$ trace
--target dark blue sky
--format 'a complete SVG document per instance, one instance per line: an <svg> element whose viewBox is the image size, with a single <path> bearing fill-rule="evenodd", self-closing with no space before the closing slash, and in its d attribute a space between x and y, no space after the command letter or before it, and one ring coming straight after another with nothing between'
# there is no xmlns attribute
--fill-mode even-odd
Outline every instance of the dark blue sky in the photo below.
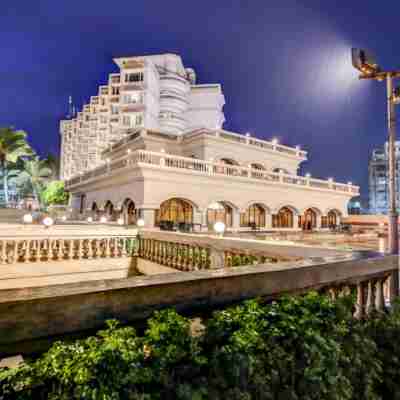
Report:
<svg viewBox="0 0 400 400"><path fill-rule="evenodd" d="M71 94L79 106L97 92L97 86L106 82L107 74L116 70L111 57L118 55L138 55L173 51L182 55L185 65L196 68L199 83L222 82L226 100L225 113L227 120L224 128L244 133L249 131L259 138L278 137L283 144L299 145L309 151L309 160L303 170L321 178L331 177L344 182L350 180L362 186L363 193L367 191L368 158L372 148L383 144L386 136L385 103L385 85L373 82L359 81L350 64L350 46L365 46L375 52L382 66L400 67L400 55L395 51L400 35L400 2L396 0L374 1L342 0L332 1L310 0L299 1L179 0L87 0L49 1L16 0L3 2L0 18L1 55L0 60L0 125L13 125L28 132L33 145L42 153L58 150L58 121L66 111L67 98Z"/></svg>

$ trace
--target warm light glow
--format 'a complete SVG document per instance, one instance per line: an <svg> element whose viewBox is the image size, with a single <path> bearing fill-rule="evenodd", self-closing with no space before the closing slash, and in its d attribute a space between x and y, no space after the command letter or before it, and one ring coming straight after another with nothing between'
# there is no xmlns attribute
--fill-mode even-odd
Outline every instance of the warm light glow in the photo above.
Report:
<svg viewBox="0 0 400 400"><path fill-rule="evenodd" d="M62 221L66 221L67 220L67 216L65 215L64 214L61 218Z"/></svg>
<svg viewBox="0 0 400 400"><path fill-rule="evenodd" d="M54 220L50 217L47 217L42 220L44 221L42 221L45 226L45 227L49 227L53 225L54 224Z"/></svg>
<svg viewBox="0 0 400 400"><path fill-rule="evenodd" d="M144 227L145 223L146 222L142 219L138 219L137 222L137 226L140 227Z"/></svg>
<svg viewBox="0 0 400 400"><path fill-rule="evenodd" d="M33 222L33 218L31 214L25 214L23 217L23 222L26 224L31 223Z"/></svg>
<svg viewBox="0 0 400 400"><path fill-rule="evenodd" d="M121 216L117 221L118 225L123 225L124 224L124 220Z"/></svg>
<svg viewBox="0 0 400 400"><path fill-rule="evenodd" d="M224 210L224 208L222 204L218 202L215 202L211 203L208 207L208 209L215 210L221 210L219 211Z"/></svg>
<svg viewBox="0 0 400 400"><path fill-rule="evenodd" d="M306 178L310 178L311 176L311 174L310 173L306 173L305 177L306 175Z"/></svg>
<svg viewBox="0 0 400 400"><path fill-rule="evenodd" d="M101 224L102 223L106 223L107 221L107 217L106 216L102 216L100 219Z"/></svg>
<svg viewBox="0 0 400 400"><path fill-rule="evenodd" d="M163 147L161 150L161 153L165 153L165 149Z"/></svg>
<svg viewBox="0 0 400 400"><path fill-rule="evenodd" d="M88 217L87 220L87 222L91 223L92 221L93 223L93 218L92 217Z"/></svg>
<svg viewBox="0 0 400 400"><path fill-rule="evenodd" d="M275 145L279 144L278 143L278 139L277 138L273 138L272 140L272 144Z"/></svg>
<svg viewBox="0 0 400 400"><path fill-rule="evenodd" d="M131 149L128 149L127 152L129 155L131 153Z"/></svg>
<svg viewBox="0 0 400 400"><path fill-rule="evenodd" d="M106 162L109 163L110 161L109 157L108 159L107 157Z"/></svg>
<svg viewBox="0 0 400 400"><path fill-rule="evenodd" d="M222 222L216 222L214 225L214 231L219 234L223 234L225 230L225 224Z"/></svg>

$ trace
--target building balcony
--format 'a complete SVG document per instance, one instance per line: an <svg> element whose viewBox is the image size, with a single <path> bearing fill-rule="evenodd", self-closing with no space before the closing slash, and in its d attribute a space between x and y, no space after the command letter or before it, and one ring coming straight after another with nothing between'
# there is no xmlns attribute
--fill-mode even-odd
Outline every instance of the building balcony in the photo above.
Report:
<svg viewBox="0 0 400 400"><path fill-rule="evenodd" d="M122 113L137 112L144 111L145 107L146 106L142 103L130 103L132 104L128 104L121 106L120 110Z"/></svg>
<svg viewBox="0 0 400 400"><path fill-rule="evenodd" d="M216 177L223 177L228 181L237 181L257 183L261 185L275 185L310 190L344 194L349 197L359 196L359 187L349 183L345 184L336 182L331 179L324 180L301 176L255 169L248 167L229 165L218 162L214 162L172 155L144 150L138 150L103 165L74 178L66 182L66 188L71 191L78 190L83 185L107 178L113 175L120 175L132 169L139 168L146 168L169 171L176 173L189 174L196 176L204 176L209 178Z"/></svg>

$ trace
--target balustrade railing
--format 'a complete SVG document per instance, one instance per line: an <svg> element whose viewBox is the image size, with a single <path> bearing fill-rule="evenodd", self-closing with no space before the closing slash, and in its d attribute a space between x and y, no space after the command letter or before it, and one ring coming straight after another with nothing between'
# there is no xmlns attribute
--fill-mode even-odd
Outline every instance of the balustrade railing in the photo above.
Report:
<svg viewBox="0 0 400 400"><path fill-rule="evenodd" d="M340 192L346 192L354 194L359 194L359 188L350 184L343 184L331 181L293 175L280 172L274 172L247 167L232 165L228 165L223 163L203 160L180 156L159 152L153 152L145 150L138 150L126 155L125 155L88 172L78 177L73 178L65 184L68 187L87 181L96 177L117 171L127 167L142 164L148 164L164 168L172 168L180 170L191 170L196 173L208 175L224 175L230 177L238 177L269 182L277 182L292 185L298 185L307 186L313 188L330 190Z"/></svg>
<svg viewBox="0 0 400 400"><path fill-rule="evenodd" d="M34 238L24 238L24 237L0 239L0 264L9 264L46 261L60 261L90 259L131 257L134 253L136 244L136 236L105 236L71 237L65 236L61 237L51 236L52 237Z"/></svg>

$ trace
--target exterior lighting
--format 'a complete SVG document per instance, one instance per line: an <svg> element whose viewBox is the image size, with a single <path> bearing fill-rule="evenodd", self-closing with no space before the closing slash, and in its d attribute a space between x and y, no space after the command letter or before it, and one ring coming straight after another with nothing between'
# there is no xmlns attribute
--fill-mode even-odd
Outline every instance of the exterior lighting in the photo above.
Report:
<svg viewBox="0 0 400 400"><path fill-rule="evenodd" d="M298 152L299 151L301 150L301 146L300 145L296 145L295 148Z"/></svg>
<svg viewBox="0 0 400 400"><path fill-rule="evenodd" d="M128 149L127 152L129 155L131 153L131 149Z"/></svg>
<svg viewBox="0 0 400 400"><path fill-rule="evenodd" d="M101 224L102 223L106 223L107 221L107 217L106 216L102 216L100 219Z"/></svg>
<svg viewBox="0 0 400 400"><path fill-rule="evenodd" d="M106 161L108 164L110 162L110 158L107 158Z"/></svg>
<svg viewBox="0 0 400 400"><path fill-rule="evenodd" d="M305 177L306 175L306 178L310 178L311 176L311 174L310 173L306 173Z"/></svg>
<svg viewBox="0 0 400 400"><path fill-rule="evenodd" d="M23 223L25 224L29 224L33 222L33 218L31 214L25 214L23 217Z"/></svg>
<svg viewBox="0 0 400 400"><path fill-rule="evenodd" d="M161 153L165 153L165 149L163 147L161 150Z"/></svg>
<svg viewBox="0 0 400 400"><path fill-rule="evenodd" d="M352 184L351 180L350 182L349 180L348 185L351 186Z"/></svg>
<svg viewBox="0 0 400 400"><path fill-rule="evenodd" d="M88 217L87 220L87 222L91 223L92 221L93 223L93 218L92 217Z"/></svg>
<svg viewBox="0 0 400 400"><path fill-rule="evenodd" d="M117 221L118 225L124 225L124 220L121 216Z"/></svg>
<svg viewBox="0 0 400 400"><path fill-rule="evenodd" d="M398 214L397 209L396 172L396 152L395 148L396 138L396 127L395 104L400 104L400 90L394 88L393 84L393 80L400 77L400 71L383 71L369 52L363 49L352 48L351 55L353 67L357 69L360 73L359 79L370 79L380 81L386 81L387 93L387 110L388 132L389 178L389 198L388 223L389 227L388 232L388 239L389 254L399 254Z"/></svg>
<svg viewBox="0 0 400 400"><path fill-rule="evenodd" d="M62 221L66 221L67 220L67 216L65 215L64 214L61 218Z"/></svg>
<svg viewBox="0 0 400 400"><path fill-rule="evenodd" d="M45 227L45 228L49 228L50 227L54 224L54 220L50 217L47 217L42 220L44 221L42 221Z"/></svg>
<svg viewBox="0 0 400 400"><path fill-rule="evenodd" d="M138 219L137 222L137 226L141 228L144 227L145 223L144 219L140 218L142 219Z"/></svg>
<svg viewBox="0 0 400 400"><path fill-rule="evenodd" d="M275 145L279 144L278 143L278 139L277 138L273 138L272 140L272 144Z"/></svg>
<svg viewBox="0 0 400 400"><path fill-rule="evenodd" d="M211 203L208 207L208 209L219 211L225 210L224 209L224 208L222 204L218 202L215 202Z"/></svg>
<svg viewBox="0 0 400 400"><path fill-rule="evenodd" d="M329 178L328 179L329 182L333 182L334 179L331 177Z"/></svg>
<svg viewBox="0 0 400 400"><path fill-rule="evenodd" d="M224 223L222 222L216 222L214 225L214 231L221 237L223 236L225 229L226 228Z"/></svg>
<svg viewBox="0 0 400 400"><path fill-rule="evenodd" d="M252 136L251 135L250 132L247 132L245 136L248 137Z"/></svg>

